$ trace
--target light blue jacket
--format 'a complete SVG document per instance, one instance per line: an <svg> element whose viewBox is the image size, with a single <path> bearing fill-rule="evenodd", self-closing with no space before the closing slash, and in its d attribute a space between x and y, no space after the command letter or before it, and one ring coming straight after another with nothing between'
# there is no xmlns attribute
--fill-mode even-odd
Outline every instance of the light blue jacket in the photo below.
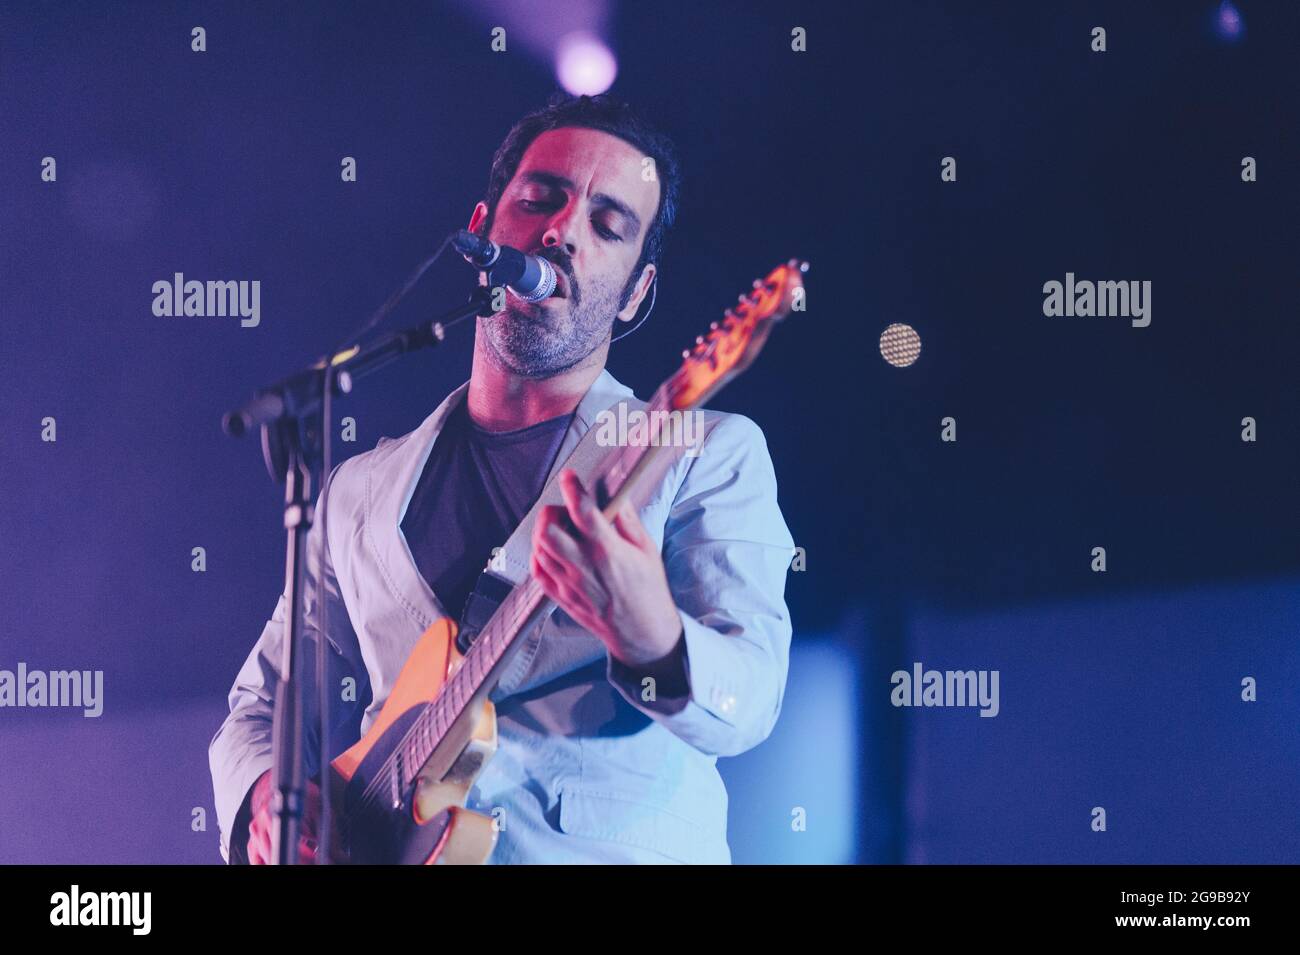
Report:
<svg viewBox="0 0 1300 955"><path fill-rule="evenodd" d="M470 792L470 808L496 816L501 827L493 863L729 863L726 792L715 758L743 753L768 737L781 710L792 630L783 592L794 545L779 508L773 467L761 429L743 415L704 411L704 440L695 458L679 454L639 517L659 544L683 624L691 689L689 700L642 702L640 685L617 683L606 646L558 609L516 655L491 697L497 708L499 747ZM325 578L333 680L353 676L362 702L369 684L371 704L334 703L331 740L335 754L355 742L374 722L417 639L444 611L414 562L399 526L446 413L466 395L468 382L453 391L416 430L338 465L320 505L329 509ZM209 754L224 859L236 813L253 782L271 766L272 716L286 602L283 596L230 689L230 713L211 740ZM579 405L558 455L556 469L603 410L633 392L603 370ZM306 616L315 621L319 577L314 556L307 561ZM309 725L314 721L316 691L313 679L303 684ZM318 554L321 523L318 509L307 553ZM308 738L308 773L315 774L317 743Z"/></svg>

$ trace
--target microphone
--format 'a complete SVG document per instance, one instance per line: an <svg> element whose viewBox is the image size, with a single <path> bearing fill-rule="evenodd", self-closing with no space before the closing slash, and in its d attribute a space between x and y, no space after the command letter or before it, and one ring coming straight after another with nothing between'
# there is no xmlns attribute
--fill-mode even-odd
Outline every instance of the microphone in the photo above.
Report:
<svg viewBox="0 0 1300 955"><path fill-rule="evenodd" d="M555 292L557 281L555 269L546 259L523 253L511 247L498 245L468 230L461 229L452 235L452 245L470 264L488 273L489 284L509 286L524 301L535 302L549 297Z"/></svg>

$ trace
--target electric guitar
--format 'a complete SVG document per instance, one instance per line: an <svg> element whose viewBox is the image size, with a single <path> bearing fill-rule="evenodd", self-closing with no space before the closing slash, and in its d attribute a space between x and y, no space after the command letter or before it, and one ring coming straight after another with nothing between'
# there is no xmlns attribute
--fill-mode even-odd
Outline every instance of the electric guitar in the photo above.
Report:
<svg viewBox="0 0 1300 955"><path fill-rule="evenodd" d="M465 808L468 791L496 747L496 712L488 697L532 622L555 607L532 578L526 578L507 595L464 656L456 648L457 623L448 617L434 622L422 635L404 665L382 710L364 737L330 763L331 804L337 817L335 855L341 861L362 864L477 864L486 862L497 842L495 819ZM683 414L656 414L697 408L754 361L775 322L802 305L804 262L792 260L774 269L685 352L682 365L652 395L645 419L657 433L610 449L597 468L596 492L607 518L612 516L648 473L657 454L672 443L657 428L678 426Z"/></svg>

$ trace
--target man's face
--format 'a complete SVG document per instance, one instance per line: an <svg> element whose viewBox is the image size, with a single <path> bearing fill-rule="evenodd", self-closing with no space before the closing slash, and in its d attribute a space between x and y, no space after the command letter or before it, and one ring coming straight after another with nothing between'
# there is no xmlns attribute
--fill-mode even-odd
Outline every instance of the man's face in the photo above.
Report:
<svg viewBox="0 0 1300 955"><path fill-rule="evenodd" d="M500 198L490 224L488 239L549 260L557 268L557 295L537 303L528 303L507 291L505 309L479 323L496 358L511 372L529 378L547 378L577 364L609 338L615 316L630 320L650 283L654 267L648 264L626 304L621 301L658 206L660 185L656 177L643 176L645 154L616 136L586 128L562 128L541 133L528 147L516 172ZM486 207L480 202L469 225L476 230L487 217Z"/></svg>

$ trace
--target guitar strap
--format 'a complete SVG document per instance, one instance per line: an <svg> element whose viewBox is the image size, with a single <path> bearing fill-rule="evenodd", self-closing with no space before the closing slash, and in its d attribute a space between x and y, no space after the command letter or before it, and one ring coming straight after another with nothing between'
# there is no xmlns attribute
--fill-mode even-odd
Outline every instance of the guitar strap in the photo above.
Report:
<svg viewBox="0 0 1300 955"><path fill-rule="evenodd" d="M562 504L563 500L558 481L559 472L567 467L573 469L590 492L595 489L597 467L610 449L599 444L596 438L601 428L593 423L564 461L555 464L538 499L481 574L467 601L460 621L456 648L463 654L467 653L474 640L512 589L527 577L531 558L533 529L542 508L550 504ZM607 410L615 415L620 404L626 404L628 412L645 409L646 403L633 397L622 398Z"/></svg>

